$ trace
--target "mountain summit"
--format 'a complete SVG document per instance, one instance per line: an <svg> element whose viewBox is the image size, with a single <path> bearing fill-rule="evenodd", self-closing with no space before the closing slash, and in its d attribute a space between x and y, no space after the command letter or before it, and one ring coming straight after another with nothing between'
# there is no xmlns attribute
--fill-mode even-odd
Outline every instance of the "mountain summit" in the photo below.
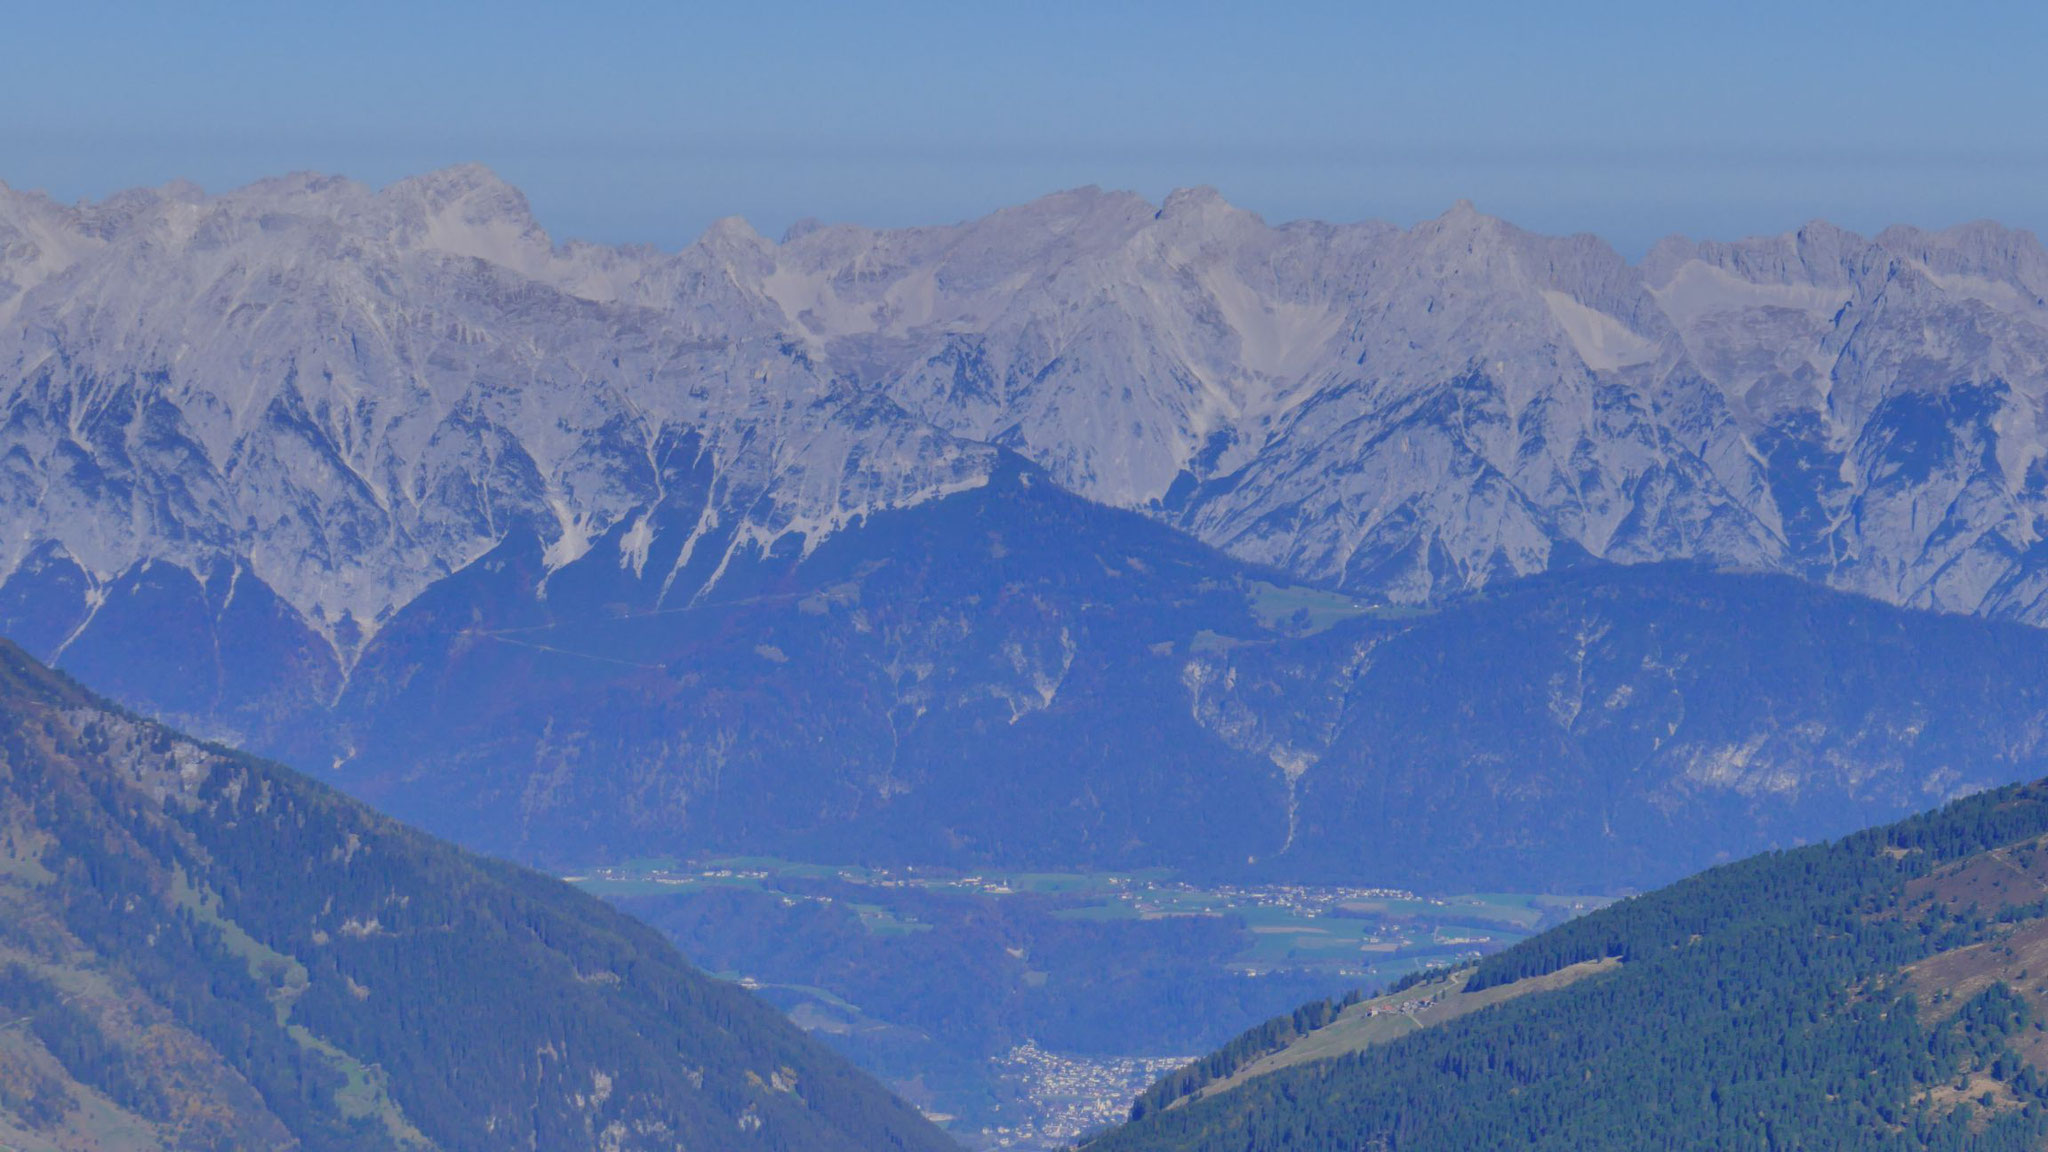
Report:
<svg viewBox="0 0 2048 1152"><path fill-rule="evenodd" d="M472 166L374 188L299 174L212 196L177 184L74 206L0 190L0 631L144 711L324 772L439 830L533 860L706 846L995 858L1034 843L1136 867L1201 844L1236 861L1322 868L1439 865L1410 851L1425 833L1467 842L1514 828L1513 851L1562 865L1583 831L1616 853L1578 882L1655 879L1734 850L1825 834L2039 770L2035 634L1981 639L1836 603L1780 617L1798 598L1672 570L1639 599L1603 577L1519 598L1504 582L1597 563L1687 562L1780 574L1901 605L2041 624L2048 497L2048 257L2031 235L1989 224L1861 237L1823 223L1736 244L1668 240L1634 266L1592 236L1540 237L1461 204L1419 225L1268 223L1201 188L1152 204L1130 193L1078 188L957 225L890 230L807 224L777 243L730 219L678 252L553 242L511 186ZM1968 700L1985 734L1874 713L1859 662L1913 650L1906 704ZM1458 622L1488 618L1475 592L1532 604L1531 652L1484 673ZM1393 755L1388 737L1429 715L1456 715L1457 754ZM1064 822L1054 830L981 822L1006 788ZM1818 629L1796 681L1771 643L1790 619ZM1708 585L1732 613L1723 637L1699 639L1690 597ZM1424 684L1386 654L1409 645L1438 672ZM1135 755L1098 735L1154 733ZM1232 814L1228 834L1183 834Z"/></svg>
<svg viewBox="0 0 2048 1152"><path fill-rule="evenodd" d="M0 570L65 566L86 603L146 562L238 571L267 585L347 665L392 612L520 527L540 534L561 563L621 525L619 561L686 600L742 554L816 542L867 514L980 484L996 443L1025 455L1081 496L1160 517L1235 555L1357 593L1416 603L1585 555L1626 562L1691 557L1796 573L1902 604L2039 620L2044 376L2048 351L2048 258L2032 235L1988 224L1860 237L1826 225L1731 244L1667 241L1634 267L1594 237L1539 237L1462 205L1415 227L1264 222L1207 189L1182 190L1157 207L1129 194L1077 189L956 226L888 230L814 225L777 244L728 221L680 252L551 243L516 190L475 166L371 188L326 176L287 176L210 198L179 185L72 207L0 190L0 448L8 460ZM650 533L678 535L677 564L645 571Z"/></svg>

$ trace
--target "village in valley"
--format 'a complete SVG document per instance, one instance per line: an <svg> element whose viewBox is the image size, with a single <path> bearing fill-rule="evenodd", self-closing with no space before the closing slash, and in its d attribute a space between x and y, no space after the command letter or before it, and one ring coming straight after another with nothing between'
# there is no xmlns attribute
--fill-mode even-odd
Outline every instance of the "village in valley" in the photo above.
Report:
<svg viewBox="0 0 2048 1152"><path fill-rule="evenodd" d="M914 941L964 930L952 909L981 908L983 919L1098 926L1108 937L1133 939L1117 929L1213 926L1199 935L1225 941L1203 979L1238 984L1244 1004L1272 1001L1262 1012L1286 1011L1301 1000L1361 989L1369 993L1420 969L1452 965L1492 952L1607 902L1601 897L1524 894L1434 894L1381 885L1205 884L1167 872L1026 872L821 864L749 856L692 861L649 859L587 869L567 879L628 906L647 902L736 911L745 908L845 917L877 947L869 962L886 964ZM1123 1117L1132 1099L1159 1076L1187 1062L1195 1051L1083 1051L1028 1033L983 1060L978 1114L955 1117L958 1095L920 1106L973 1149L1027 1152L1062 1148ZM793 976L783 954L732 955L716 966L721 974L781 1005L799 1025L832 1042L903 1035L901 1024L857 989L814 976ZM1077 977L1074 965L1091 968L1138 958L1097 954L1048 960L1019 944L1008 949L1026 989L1043 991ZM916 1101L912 1086L896 1085Z"/></svg>
<svg viewBox="0 0 2048 1152"><path fill-rule="evenodd" d="M806 864L759 857L687 863L654 859L598 868L567 878L602 895L613 896L720 886L761 887L783 891L785 900L831 902L845 897L787 886L783 880L824 878L859 890L862 920L880 931L909 928L916 922L890 912L890 892L1046 898L1058 902L1057 916L1076 919L1235 918L1245 926L1245 947L1231 967L1251 977L1279 970L1320 969L1372 985L1389 982L1414 970L1478 957L1610 901L1605 897L1506 893L1435 895L1382 886L1197 884L1162 870L1126 873L968 872L914 866L897 868Z"/></svg>

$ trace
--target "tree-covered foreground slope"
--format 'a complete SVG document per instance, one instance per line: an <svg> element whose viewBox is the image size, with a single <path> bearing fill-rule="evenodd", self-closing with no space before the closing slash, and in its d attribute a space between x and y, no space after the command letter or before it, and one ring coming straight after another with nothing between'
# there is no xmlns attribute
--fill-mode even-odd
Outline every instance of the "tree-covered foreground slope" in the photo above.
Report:
<svg viewBox="0 0 2048 1152"><path fill-rule="evenodd" d="M0 1144L19 1149L637 1149L934 1150L952 1146L934 1126L742 991L700 975L652 931L561 883L443 845L279 767L188 739L110 708L0 641Z"/></svg>
<svg viewBox="0 0 2048 1152"><path fill-rule="evenodd" d="M1555 1149L2041 1149L2048 1137L2048 782L1985 792L1924 816L1827 844L1749 858L1581 918L1455 974L1361 1003L1319 1005L1274 1022L1159 1084L1138 1103L1134 1121L1087 1144L1088 1152Z"/></svg>

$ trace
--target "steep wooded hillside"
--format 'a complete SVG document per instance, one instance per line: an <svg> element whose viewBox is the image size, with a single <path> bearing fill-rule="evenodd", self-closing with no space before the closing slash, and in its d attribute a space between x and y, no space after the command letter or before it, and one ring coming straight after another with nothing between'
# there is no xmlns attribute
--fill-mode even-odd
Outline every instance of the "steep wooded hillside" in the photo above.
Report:
<svg viewBox="0 0 2048 1152"><path fill-rule="evenodd" d="M952 1145L936 1128L743 991L700 975L654 932L560 882L440 844L280 767L186 738L117 710L0 641L0 1142L22 1149L608 1149L942 1150Z"/></svg>
<svg viewBox="0 0 2048 1152"><path fill-rule="evenodd" d="M1445 978L1422 982L1385 998L1323 1011L1300 1028L1273 1026L1247 1037L1148 1092L1131 1123L1088 1144L1089 1152L1317 1152L1328 1149L1677 1149L1681 1148L2036 1149L2048 1134L2048 783L1984 792L1928 815L1826 844L1751 858L1587 915Z"/></svg>

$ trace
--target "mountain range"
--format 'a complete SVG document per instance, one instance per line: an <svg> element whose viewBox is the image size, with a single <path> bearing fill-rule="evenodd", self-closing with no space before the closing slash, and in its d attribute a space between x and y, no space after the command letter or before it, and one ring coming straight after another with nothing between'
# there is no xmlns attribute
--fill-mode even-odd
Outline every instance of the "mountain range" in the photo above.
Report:
<svg viewBox="0 0 2048 1152"><path fill-rule="evenodd" d="M999 444L1090 501L1148 512L1236 556L1357 593L1413 603L1583 554L1623 562L1691 557L1799 573L1896 603L2033 620L2048 258L2032 235L1988 224L1863 238L1818 222L1788 236L1725 244L1667 240L1634 266L1594 238L1534 236L1461 205L1421 226L1268 224L1203 189L1175 193L1162 204L1090 189L1060 194L959 226L886 231L801 224L777 244L730 219L681 252L550 243L517 193L482 169L460 167L373 190L338 179L290 176L212 198L178 184L69 208L28 193L0 193L0 364L7 366L8 564L67 562L99 590L147 559L252 576L275 591L346 667L392 612L520 526L536 531L559 566L619 527L616 560L686 601L744 552L805 549L876 508L907 506L983 482ZM687 541L667 568L647 570L648 548L670 534Z"/></svg>
<svg viewBox="0 0 2048 1152"><path fill-rule="evenodd" d="M2032 236L1988 224L1863 238L1823 224L1736 244L1666 241L1634 265L1591 237L1537 237L1462 205L1419 226L1268 224L1201 189L1164 200L1079 189L956 226L895 230L804 224L772 243L734 219L679 252L551 242L518 193L480 168L454 168L375 190L334 177L288 176L213 197L179 184L74 206L0 189L0 631L148 713L285 758L465 842L560 865L644 850L766 849L914 860L1388 871L1429 880L1524 874L1547 885L1655 883L1727 854L1819 837L2039 769L2034 634L2038 622L2048 258ZM1495 597L1528 610L1535 663L1459 638ZM1401 744L1402 721L1473 716L1454 754ZM1766 655L1787 620L1812 625L1800 658ZM1694 595L1749 625L1674 622ZM1983 620L1887 615L1862 598ZM1859 707L1872 685L1893 685L1900 708ZM1942 718L1961 707L1984 711L1980 734ZM1502 844L1491 862L1451 845Z"/></svg>
<svg viewBox="0 0 2048 1152"><path fill-rule="evenodd" d="M375 188L303 174L211 196L179 184L71 206L0 186L0 632L19 643L20 730L55 733L8 763L60 763L80 821L137 871L98 875L93 851L9 897L117 978L112 985L20 945L0 994L41 1048L9 1048L51 1125L109 1122L164 1136L149 1085L204 1083L221 1140L422 1141L452 1148L510 1124L565 1140L688 1131L823 1147L938 1138L752 1001L700 978L647 932L515 870L462 857L262 763L151 726L158 721L278 759L462 845L569 874L624 861L760 854L833 865L1166 875L1200 883L1604 894L1651 887L1757 850L1796 847L2048 771L2048 639L2040 519L2048 493L2048 255L2031 235L1988 224L1860 237L1823 223L1735 244L1671 239L1632 263L1592 237L1539 237L1463 205L1420 225L1267 223L1202 189L1165 198L1078 189L953 226L886 230L802 223L774 242L730 219L679 251L554 242L515 190L473 166ZM656 1001L738 1021L746 1060L688 1059L722 1095L706 1108L673 1080L503 1080L540 1102L512 1121L502 1096L434 1069L500 1066L500 1052L446 1063L403 1049L375 979L327 954L393 943L374 933L309 947L216 852L256 854L207 809L137 807L101 777L134 769L69 720L86 713L334 818L270 846L314 858L374 829L421 885L469 892L486 911L435 914L546 973L593 939L637 957ZM1131 955L1116 977L1135 1018L1128 1052L1112 1051L1095 993L1010 948L1058 940L1063 907L1031 905L1029 934L972 900L924 921L839 907L823 952L777 949L736 929L786 890L644 905L718 963L845 975L880 929L923 933L917 957L1006 950L972 1008L1021 1044L1059 1011L1099 1057L1182 1054L1301 996L1305 972L1238 981L1240 922L1127 939L1201 938L1200 956ZM918 1099L996 1124L983 1043L868 986L804 975L805 997L888 1028L830 1039L901 1082L945 1065ZM75 911L101 887L161 914L219 981L196 1000ZM592 1014L604 1052L678 1040L637 1001ZM293 1055L299 1105L234 1062L256 1051ZM114 696L131 716L29 668L32 655ZM1199 1000L1231 1018L1167 1027L1172 1004ZM160 1035L189 1057L153 1063L137 1037Z"/></svg>

